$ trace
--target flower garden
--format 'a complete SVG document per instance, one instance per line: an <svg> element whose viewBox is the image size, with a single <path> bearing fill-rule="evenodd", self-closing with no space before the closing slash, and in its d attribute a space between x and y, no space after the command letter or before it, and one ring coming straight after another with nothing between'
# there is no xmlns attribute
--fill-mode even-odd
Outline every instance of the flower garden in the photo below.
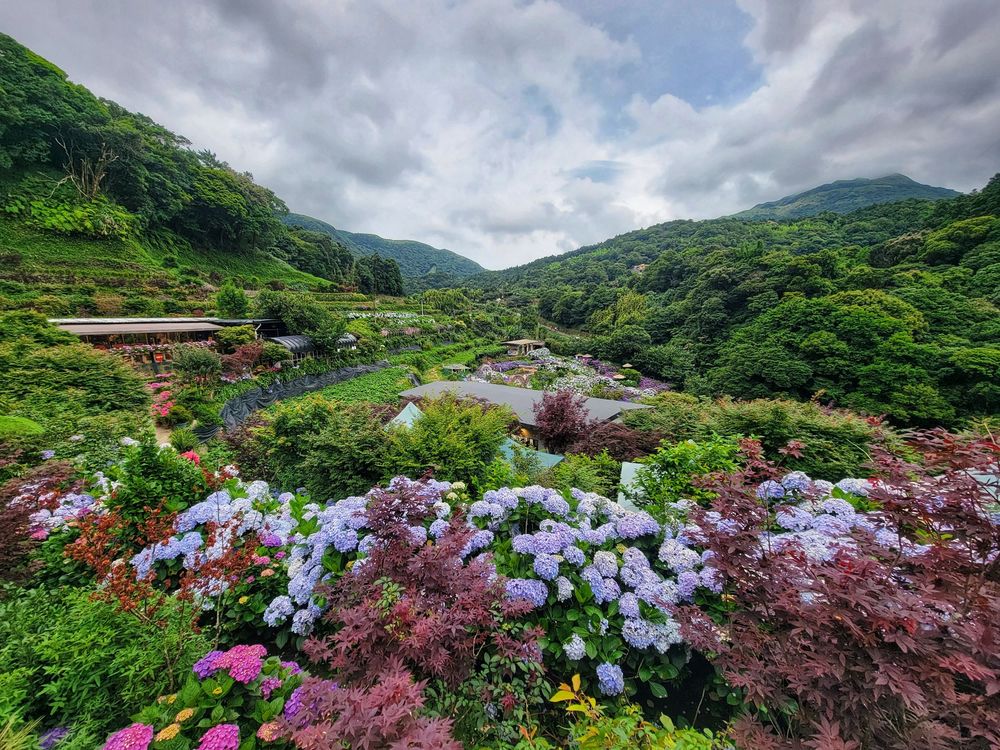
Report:
<svg viewBox="0 0 1000 750"><path fill-rule="evenodd" d="M770 464L756 441L739 441L726 471L692 472L689 487L636 508L585 490L478 483L398 476L363 494L327 499L241 477L237 467L198 465L170 448L128 441L117 464L102 473L23 483L9 507L23 510L22 541L7 552L25 574L1 604L0 708L22 720L23 747L129 749L569 747L731 748L994 747L1000 739L994 614L1000 602L997 443L939 432L913 436L906 458L876 444L868 475L830 483ZM67 653L25 653L16 639L53 637L29 612L56 598L90 622L96 651L114 645L113 628L124 627L142 650L142 669L105 676L125 708L97 717L60 698Z"/></svg>

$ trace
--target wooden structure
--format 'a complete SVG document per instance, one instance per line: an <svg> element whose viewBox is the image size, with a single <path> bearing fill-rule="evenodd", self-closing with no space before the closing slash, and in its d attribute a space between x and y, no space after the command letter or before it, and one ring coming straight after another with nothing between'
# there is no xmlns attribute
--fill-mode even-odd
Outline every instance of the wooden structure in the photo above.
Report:
<svg viewBox="0 0 1000 750"><path fill-rule="evenodd" d="M545 347L545 342L540 340L526 339L517 339L503 342L504 345L507 346L507 352L509 356L523 356L537 349Z"/></svg>

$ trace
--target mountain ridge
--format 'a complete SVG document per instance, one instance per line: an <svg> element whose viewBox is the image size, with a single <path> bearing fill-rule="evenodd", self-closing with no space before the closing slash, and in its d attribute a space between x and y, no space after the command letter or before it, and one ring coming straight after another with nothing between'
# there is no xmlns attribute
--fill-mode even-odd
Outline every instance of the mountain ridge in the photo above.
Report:
<svg viewBox="0 0 1000 750"><path fill-rule="evenodd" d="M308 230L326 234L346 247L356 256L368 256L376 253L385 258L390 258L398 262L403 277L411 279L439 274L446 274L456 280L465 278L486 271L481 265L463 255L447 249L434 247L418 241L389 239L370 233L357 233L337 228L325 221L303 214L291 212L280 218L286 225L300 227Z"/></svg>
<svg viewBox="0 0 1000 750"><path fill-rule="evenodd" d="M962 193L951 189L919 183L899 172L876 178L857 178L833 181L771 201L760 203L750 208L722 218L741 218L759 220L797 219L829 211L836 213L847 213L869 206L911 199L936 200L956 197Z"/></svg>

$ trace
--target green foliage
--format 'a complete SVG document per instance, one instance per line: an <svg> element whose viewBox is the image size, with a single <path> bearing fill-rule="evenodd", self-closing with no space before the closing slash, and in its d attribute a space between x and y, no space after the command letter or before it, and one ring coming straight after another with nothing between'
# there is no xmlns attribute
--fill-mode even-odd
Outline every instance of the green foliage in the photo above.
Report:
<svg viewBox="0 0 1000 750"><path fill-rule="evenodd" d="M911 199L940 200L958 195L957 191L918 183L900 173L874 179L840 180L771 202L763 203L734 215L735 217L759 220L801 218L827 212L848 213L870 205L896 202Z"/></svg>
<svg viewBox="0 0 1000 750"><path fill-rule="evenodd" d="M151 443L143 443L124 450L124 460L109 471L109 475L121 482L107 504L120 512L125 520L135 523L141 522L150 508L163 508L168 511L177 512L202 499L207 491L207 484L203 474L194 463L182 457L173 449L159 447Z"/></svg>
<svg viewBox="0 0 1000 750"><path fill-rule="evenodd" d="M38 738L35 733L38 721L23 723L14 715L10 715L3 724L0 724L0 748L7 750L35 750L38 746Z"/></svg>
<svg viewBox="0 0 1000 750"><path fill-rule="evenodd" d="M348 249L354 256L368 256L376 254L396 262L403 276L409 279L434 274L444 274L448 281L464 278L483 270L477 263L456 253L431 247L419 242L404 240L388 240L373 234L359 234L337 229L323 221L299 214L289 213L281 218L286 224L306 229L313 233L322 233Z"/></svg>
<svg viewBox="0 0 1000 750"><path fill-rule="evenodd" d="M264 290L255 299L255 314L259 317L280 319L292 334L303 334L309 336L321 351L335 351L336 341L343 332L346 324L345 319L332 313L315 301L305 296L287 292Z"/></svg>
<svg viewBox="0 0 1000 750"><path fill-rule="evenodd" d="M231 283L227 283L222 286L217 293L215 299L216 310L220 317L237 318L245 318L249 310L249 300L244 290ZM220 335L227 331L219 331Z"/></svg>
<svg viewBox="0 0 1000 750"><path fill-rule="evenodd" d="M105 602L94 600L90 590L65 588L7 589L0 601L0 720L16 715L49 723L73 724L75 733L92 733L93 748L125 716L144 706L151 696L169 691L183 679L183 675L207 648L205 639L191 630L190 610L179 602L170 602L158 620L144 621L139 613L126 613Z"/></svg>
<svg viewBox="0 0 1000 750"><path fill-rule="evenodd" d="M196 434L189 428L180 428L172 431L169 438L170 444L178 453L188 452L197 448L200 442Z"/></svg>
<svg viewBox="0 0 1000 750"><path fill-rule="evenodd" d="M413 386L404 367L391 367L328 386L318 392L325 398L348 403L357 402L366 402L378 404L390 404L398 401L400 392Z"/></svg>
<svg viewBox="0 0 1000 750"><path fill-rule="evenodd" d="M25 417L9 416L0 415L0 440L8 440L32 437L36 437L44 434L44 428L36 422Z"/></svg>
<svg viewBox="0 0 1000 750"><path fill-rule="evenodd" d="M642 460L644 466L636 473L633 489L633 499L637 505L646 506L655 515L662 511L666 504L686 499L705 504L713 498L714 494L698 486L699 479L716 472L731 472L737 468L738 440L732 437L713 435L703 442L688 440L674 444L664 442L658 451Z"/></svg>
<svg viewBox="0 0 1000 750"><path fill-rule="evenodd" d="M611 361L634 363L644 372L696 393L751 398L782 396L839 404L906 425L957 424L998 409L988 372L955 370L952 359L970 350L1000 350L1000 312L997 307L1000 272L1000 178L995 178L978 194L928 202L914 200L869 206L845 215L826 213L778 222L725 218L699 222L675 221L622 235L604 243L503 271L481 274L469 281L516 306L536 304L541 316L564 326L586 328L594 339L559 341L560 351L587 349ZM836 185L837 191L857 192L858 185Z"/></svg>
<svg viewBox="0 0 1000 750"><path fill-rule="evenodd" d="M225 353L230 353L240 346L254 342L256 339L256 333L253 326L247 325L241 326L231 326L225 327L215 333L214 337L218 344L222 346Z"/></svg>
<svg viewBox="0 0 1000 750"><path fill-rule="evenodd" d="M221 356L216 352L207 348L181 345L174 349L172 365L174 371L181 379L191 383L206 384L217 379L222 370Z"/></svg>
<svg viewBox="0 0 1000 750"><path fill-rule="evenodd" d="M321 429L305 438L306 446L304 459L298 468L298 474L311 495L318 499L339 499L356 494L363 494L382 478L387 460L388 439L380 420L368 405L360 404L343 404L329 412L329 418Z"/></svg>
<svg viewBox="0 0 1000 750"><path fill-rule="evenodd" d="M569 454L558 464L546 471L538 483L544 486L558 489L567 493L574 488L587 492L595 492L603 496L612 498L616 496L621 468L621 464L604 451L593 457L581 454Z"/></svg>
<svg viewBox="0 0 1000 750"><path fill-rule="evenodd" d="M483 480L488 466L495 458L514 418L508 409L493 406L485 407L480 403L458 399L449 393L420 405L424 415L411 427L396 427L390 431L389 475L402 474L417 478L428 469L433 469L435 478L446 481L469 481L475 488Z"/></svg>
<svg viewBox="0 0 1000 750"><path fill-rule="evenodd" d="M791 470L800 470L815 478L835 481L845 476L865 476L865 464L869 461L868 447L877 437L876 429L864 420L848 412L824 408L814 403L801 403L784 400L760 399L750 401L714 400L667 392L652 400L653 409L626 412L622 420L631 427L655 433L669 442L704 441L715 435L726 437L753 436L760 440L767 456L773 461L782 458L778 451L795 439L803 444L801 457L785 456L781 462ZM891 442L895 439L883 429Z"/></svg>
<svg viewBox="0 0 1000 750"><path fill-rule="evenodd" d="M148 406L149 397L139 376L118 358L80 343L76 337L57 328L35 313L14 312L0 315L0 408L10 425L26 426L28 420L44 430L45 445L34 445L42 436L33 429L13 440L40 449L51 449L61 456L83 455L90 466L101 466L118 451L120 437L141 436L149 430Z"/></svg>

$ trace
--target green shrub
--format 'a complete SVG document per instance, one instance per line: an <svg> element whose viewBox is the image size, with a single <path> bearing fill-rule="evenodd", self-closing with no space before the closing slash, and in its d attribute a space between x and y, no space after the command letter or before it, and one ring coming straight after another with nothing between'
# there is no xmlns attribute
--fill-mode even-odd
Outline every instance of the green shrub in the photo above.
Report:
<svg viewBox="0 0 1000 750"><path fill-rule="evenodd" d="M449 393L420 405L424 414L411 428L399 427L392 430L389 454L389 474L402 474L419 478L427 469L433 469L436 479L448 481L469 481L475 489L484 478L487 467L496 456L515 418L507 408L491 406L487 407L478 402L459 399Z"/></svg>
<svg viewBox="0 0 1000 750"><path fill-rule="evenodd" d="M555 488L567 492L574 488L587 492L594 492L613 499L616 495L620 476L621 464L609 455L606 450L593 457L580 454L569 454L559 463L545 472L539 482L543 486Z"/></svg>
<svg viewBox="0 0 1000 750"><path fill-rule="evenodd" d="M191 407L191 413L193 418L197 423L199 427L213 427L221 424L221 418L216 407L213 404L201 403Z"/></svg>
<svg viewBox="0 0 1000 750"><path fill-rule="evenodd" d="M8 440L41 436L44 432L44 428L36 422L25 417L9 416L0 415L0 440Z"/></svg>
<svg viewBox="0 0 1000 750"><path fill-rule="evenodd" d="M239 318L245 318L249 310L249 300L243 289L239 288L231 283L225 283L215 296L215 303L217 312L220 317Z"/></svg>
<svg viewBox="0 0 1000 750"><path fill-rule="evenodd" d="M222 371L222 364L220 355L216 352L206 348L180 345L174 349L173 358L173 370L183 380L204 385L218 378Z"/></svg>
<svg viewBox="0 0 1000 750"><path fill-rule="evenodd" d="M203 498L208 489L204 475L193 463L179 456L174 450L161 448L150 443L144 443L124 450L124 460L109 471L109 475L121 482L108 502L110 508L119 510L124 518L131 522L141 522L146 516L146 509L162 507L170 511L180 511Z"/></svg>
<svg viewBox="0 0 1000 750"><path fill-rule="evenodd" d="M355 494L363 494L383 476L386 464L388 438L380 420L369 406L362 404L343 404L331 412L329 421L319 432L306 438L307 448L304 461L300 464L300 475L305 486L316 500L339 499Z"/></svg>
<svg viewBox="0 0 1000 750"><path fill-rule="evenodd" d="M190 428L180 428L172 431L169 440L171 445L178 453L182 453L194 450L199 446L200 442L196 434Z"/></svg>
<svg viewBox="0 0 1000 750"><path fill-rule="evenodd" d="M172 426L190 423L193 418L192 413L187 407L182 404L176 404L171 407L166 416L160 418L160 422L167 426Z"/></svg>
<svg viewBox="0 0 1000 750"><path fill-rule="evenodd" d="M800 470L815 478L836 481L843 477L864 475L868 456L868 447L877 436L877 429L861 417L846 411L825 408L815 403L773 399L738 401L728 398L713 400L668 391L652 399L653 409L629 411L623 415L623 422L634 428L652 432L673 443L686 440L705 441L714 434L726 437L751 436L760 440L767 456L792 470ZM782 456L777 452L793 439L803 443L802 457ZM892 432L881 428L891 445L899 441Z"/></svg>
<svg viewBox="0 0 1000 750"><path fill-rule="evenodd" d="M266 341L263 347L261 359L264 364L271 365L291 359L291 355L288 349L272 341Z"/></svg>
<svg viewBox="0 0 1000 750"><path fill-rule="evenodd" d="M224 353L231 353L239 346L251 343L256 340L256 333L253 327L249 325L235 326L225 327L215 333L214 338L222 346Z"/></svg>
<svg viewBox="0 0 1000 750"><path fill-rule="evenodd" d="M110 604L92 599L93 591L67 588L7 589L0 605L0 720L14 716L73 726L76 733L92 733L95 747L125 717L143 707L152 696L172 691L184 678L194 661L209 647L205 638L193 632L188 606L169 600L157 619L144 621L139 614L124 613Z"/></svg>
<svg viewBox="0 0 1000 750"><path fill-rule="evenodd" d="M655 516L667 504L683 499L706 503L714 494L697 486L698 479L714 472L725 471L734 471L737 467L739 444L736 438L713 435L708 440L699 442L688 440L673 444L663 443L658 451L642 460L644 466L637 472L632 491L633 499L638 505L647 506Z"/></svg>

